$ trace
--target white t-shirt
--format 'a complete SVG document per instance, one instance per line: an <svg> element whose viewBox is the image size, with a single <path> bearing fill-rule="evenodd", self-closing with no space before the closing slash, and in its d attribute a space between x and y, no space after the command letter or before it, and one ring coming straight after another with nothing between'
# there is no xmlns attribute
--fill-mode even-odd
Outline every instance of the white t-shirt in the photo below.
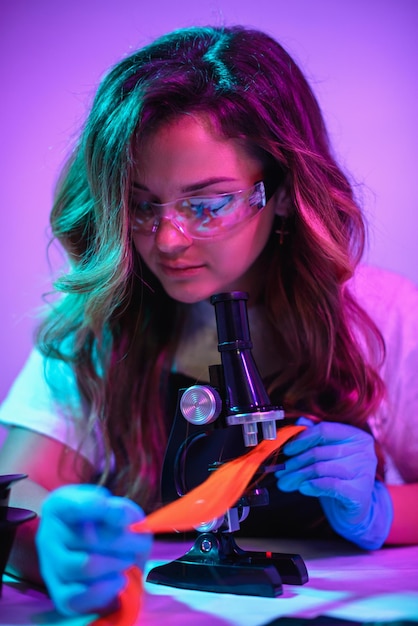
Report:
<svg viewBox="0 0 418 626"><path fill-rule="evenodd" d="M102 467L102 448L98 434L88 433L87 424L88 408L81 401L73 372L69 366L62 361L54 359L48 360L37 350L33 349L0 408L0 424L22 427L50 437L68 445L72 449L77 450L97 468Z"/></svg>
<svg viewBox="0 0 418 626"><path fill-rule="evenodd" d="M407 279L394 273L367 266L361 266L351 284L351 289L359 301L379 327L385 339L387 354L381 373L387 387L387 397L377 415L370 419L370 425L375 436L382 445L386 460L386 482L393 484L407 482L418 482L418 288ZM80 400L73 373L69 367L60 361L47 362L38 351L33 350L0 408L0 423L23 427L54 438L76 450L81 444L81 453L98 469L102 463L102 448L98 435L87 434L86 423L87 409Z"/></svg>
<svg viewBox="0 0 418 626"><path fill-rule="evenodd" d="M389 484L418 482L418 287L407 279L395 273L368 266L362 266L358 270L350 288L358 301L369 314L382 332L386 345L386 359L380 372L387 389L387 397L377 414L368 421L375 436L382 446L386 461L386 470L385 481Z"/></svg>

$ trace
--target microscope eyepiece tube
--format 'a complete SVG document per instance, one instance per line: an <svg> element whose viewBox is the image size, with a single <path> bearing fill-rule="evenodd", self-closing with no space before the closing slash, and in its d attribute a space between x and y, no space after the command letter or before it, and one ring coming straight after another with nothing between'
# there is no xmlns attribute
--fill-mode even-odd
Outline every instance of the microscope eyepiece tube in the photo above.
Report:
<svg viewBox="0 0 418 626"><path fill-rule="evenodd" d="M252 345L248 320L247 307L248 293L235 290L234 292L220 293L212 296L211 301L215 308L218 337L218 347L221 357L226 395L226 419L228 424L242 424L244 440L246 447L256 445L258 441L258 422L263 422L263 438L274 439L276 435L275 420L284 418L284 412L272 405L252 354Z"/></svg>

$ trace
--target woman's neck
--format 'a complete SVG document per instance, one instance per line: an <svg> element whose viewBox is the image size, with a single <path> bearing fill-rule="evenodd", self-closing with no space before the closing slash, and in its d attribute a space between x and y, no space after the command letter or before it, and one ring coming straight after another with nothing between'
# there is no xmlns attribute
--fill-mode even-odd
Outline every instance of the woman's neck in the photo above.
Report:
<svg viewBox="0 0 418 626"><path fill-rule="evenodd" d="M214 306L207 300L189 305L184 305L184 320L183 327L176 352L174 366L176 371L189 375L198 380L206 381L208 377L208 366L221 362L218 346L218 339ZM253 355L262 377L275 373L280 368L280 359L275 344L273 329L268 321L264 305L258 304L248 307L248 313L250 332L253 345Z"/></svg>

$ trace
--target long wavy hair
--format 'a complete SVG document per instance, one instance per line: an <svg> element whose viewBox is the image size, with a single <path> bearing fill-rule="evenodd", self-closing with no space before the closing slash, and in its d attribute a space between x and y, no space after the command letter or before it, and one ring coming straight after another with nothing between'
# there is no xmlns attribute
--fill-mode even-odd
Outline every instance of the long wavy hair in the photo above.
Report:
<svg viewBox="0 0 418 626"><path fill-rule="evenodd" d="M108 482L114 457L114 491L134 498L147 509L155 498L167 436L164 423L165 389L179 333L181 305L168 296L134 249L130 224L130 193L140 138L183 113L203 113L224 138L242 138L287 178L293 206L283 246L268 242L269 264L263 302L276 334L277 348L286 367L278 372L269 389L282 388L284 407L290 414L299 408L322 419L341 421L365 428L367 418L377 410L385 390L376 368L385 348L378 330L350 294L347 284L363 254L366 226L349 181L334 159L318 102L301 71L282 46L265 33L239 26L178 29L120 61L103 79L82 132L58 182L51 217L52 233L68 254L69 268L54 284L60 295L37 331L37 344L46 356L67 361L75 372L80 393L90 410L90 427L98 423L101 427L107 462L99 481Z"/></svg>

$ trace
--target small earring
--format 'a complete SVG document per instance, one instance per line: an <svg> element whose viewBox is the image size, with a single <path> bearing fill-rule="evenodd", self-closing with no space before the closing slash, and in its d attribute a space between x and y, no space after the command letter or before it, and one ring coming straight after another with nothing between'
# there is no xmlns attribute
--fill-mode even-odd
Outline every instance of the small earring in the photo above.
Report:
<svg viewBox="0 0 418 626"><path fill-rule="evenodd" d="M283 245L284 241L284 236L289 234L289 230L285 230L287 219L286 221L286 217L282 216L280 216L281 220L281 224L279 229L275 230L275 235L276 233L279 237L279 245Z"/></svg>

